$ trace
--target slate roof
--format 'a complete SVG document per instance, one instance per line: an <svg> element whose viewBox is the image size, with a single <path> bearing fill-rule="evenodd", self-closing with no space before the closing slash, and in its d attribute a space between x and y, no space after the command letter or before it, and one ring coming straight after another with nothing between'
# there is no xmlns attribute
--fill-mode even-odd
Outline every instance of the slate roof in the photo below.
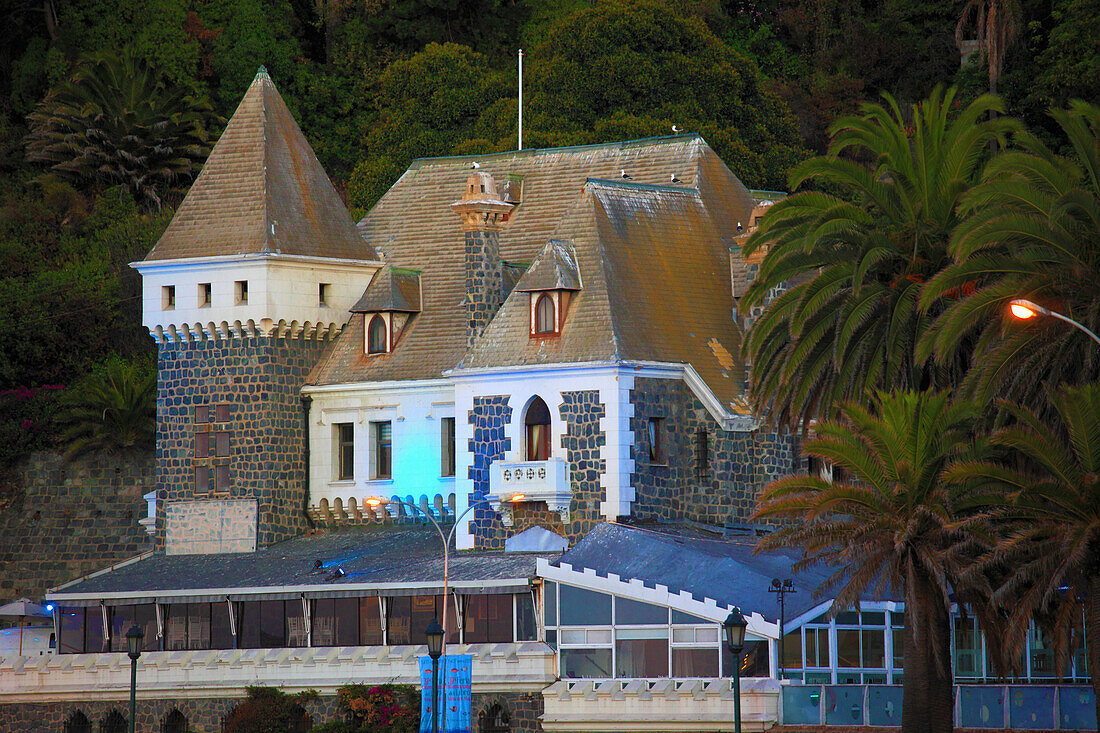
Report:
<svg viewBox="0 0 1100 733"><path fill-rule="evenodd" d="M535 260L512 289L523 292L550 290L579 290L582 286L574 247L571 242L551 239L546 245Z"/></svg>
<svg viewBox="0 0 1100 733"><path fill-rule="evenodd" d="M696 209L705 201L706 214L693 215L693 220L711 228L707 241L733 241L732 222L746 218L752 207L752 195L698 135L684 135L618 143L558 149L533 149L481 156L417 160L358 225L362 234L393 266L420 270L423 296L422 313L403 331L401 344L390 354L366 356L361 347L365 316L354 314L328 356L315 368L307 383L316 384L436 378L459 363L465 354L464 273L464 241L459 219L449 206L462 192L473 161L520 200L500 236L500 257L507 262L533 262L551 238L570 239L561 222L580 206L596 206L589 178L616 179L624 168L636 184L664 184L674 172L689 192L684 197ZM579 320L572 330L579 350L572 355L559 345L554 359L577 362L582 354L616 354L605 327L588 330ZM736 341L732 335L689 330L695 343L689 352L675 353L665 347L644 358L666 357L678 363L702 355L717 364L716 357L704 344L714 337L725 352L736 354ZM629 263L623 258L614 274L625 282L644 279L654 263L654 252L631 251L642 258ZM728 375L712 386L717 394L732 393L741 379L727 368ZM673 192L652 197L663 206L674 209ZM722 261L722 279L729 300L729 258ZM589 285L585 262L578 249L585 293ZM647 352L632 341L626 359ZM604 226L600 233L618 242L613 226ZM609 194L598 204L606 210L614 207ZM707 380L720 376L717 368L711 368ZM692 275L689 284L693 288L700 276Z"/></svg>
<svg viewBox="0 0 1100 733"><path fill-rule="evenodd" d="M625 582L638 578L645 586L666 585L671 593L686 591L698 599L712 598L720 605L739 606L744 613L757 612L767 618L778 618L778 607L775 594L768 591L773 578L792 578L797 592L786 597L786 618L791 619L809 611L829 597L816 598L813 592L831 573L827 568L815 567L795 573L790 568L801 556L794 551L754 554L757 538L749 536L712 538L671 527L658 530L613 523L601 523L551 565L567 563L575 570L590 569L600 576L615 573Z"/></svg>
<svg viewBox="0 0 1100 733"><path fill-rule="evenodd" d="M214 589L295 596L306 586L313 595L338 595L350 592L350 587L371 583L408 584L407 594L418 588L439 589L443 576L443 555L440 538L433 527L418 525L373 525L303 536L262 548L253 553L230 553L199 555L155 555L61 587L48 594L53 601L75 596L119 593L141 598L160 596L202 598ZM456 552L452 546L449 573L451 584L471 583L474 587L462 591L476 594L479 583L488 580L514 580L519 587L535 575L536 557L557 557L557 553ZM345 576L332 577L335 568L343 568ZM324 564L320 570L314 566L318 559Z"/></svg>
<svg viewBox="0 0 1100 733"><path fill-rule="evenodd" d="M416 312L421 310L420 276L418 271L401 269L386 265L376 272L362 297L350 310L354 313L361 313L385 311Z"/></svg>
<svg viewBox="0 0 1100 733"><path fill-rule="evenodd" d="M373 250L359 235L351 217L269 76L261 68L162 237L145 257L146 261L223 255L264 254L300 255L361 260L378 260Z"/></svg>

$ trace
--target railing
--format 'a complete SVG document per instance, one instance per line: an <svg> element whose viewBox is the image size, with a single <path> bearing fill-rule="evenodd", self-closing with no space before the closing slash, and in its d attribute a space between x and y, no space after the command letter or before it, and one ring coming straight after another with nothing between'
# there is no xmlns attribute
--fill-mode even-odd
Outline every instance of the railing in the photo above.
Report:
<svg viewBox="0 0 1100 733"><path fill-rule="evenodd" d="M511 510L515 503L530 502L546 502L548 510L561 514L563 522L569 522L569 512L572 495L570 485L569 464L562 458L551 458L545 461L496 461L490 467L490 484L488 500L495 510L500 512L505 525L511 525Z"/></svg>
<svg viewBox="0 0 1100 733"><path fill-rule="evenodd" d="M1098 730L1092 687L1080 685L960 685L955 687L955 726L961 728L1036 730ZM901 726L902 687L898 685L783 685L780 721L785 725Z"/></svg>

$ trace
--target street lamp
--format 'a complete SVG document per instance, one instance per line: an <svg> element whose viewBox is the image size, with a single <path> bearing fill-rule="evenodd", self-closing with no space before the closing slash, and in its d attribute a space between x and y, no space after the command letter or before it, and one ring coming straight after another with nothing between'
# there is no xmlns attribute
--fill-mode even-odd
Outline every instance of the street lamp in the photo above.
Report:
<svg viewBox="0 0 1100 733"><path fill-rule="evenodd" d="M747 622L739 608L734 607L723 623L723 627L727 646L734 659L734 701L735 733L741 733L740 696L740 676L741 654L744 648L744 644Z"/></svg>
<svg viewBox="0 0 1100 733"><path fill-rule="evenodd" d="M137 661L141 654L144 632L135 622L125 634L128 650L128 654L131 660L130 706L129 715L129 727L130 733L135 733L136 727L136 693Z"/></svg>
<svg viewBox="0 0 1100 733"><path fill-rule="evenodd" d="M441 656L445 634L444 628L434 616L425 631L427 639L428 653L432 661L432 707L431 711L432 721L432 733L438 733L439 729L438 692L439 683L438 674L438 661Z"/></svg>
<svg viewBox="0 0 1100 733"><path fill-rule="evenodd" d="M781 681L784 677L784 636L785 614L785 595L789 593L796 593L792 579L789 578L781 580L778 578L773 578L769 592L776 593L780 607L778 655L779 680Z"/></svg>
<svg viewBox="0 0 1100 733"><path fill-rule="evenodd" d="M1040 315L1049 316L1067 323L1086 333L1095 343L1100 344L1100 337L1082 324L1062 314L1025 299L1012 299L1009 304L1010 313L1017 318L1024 320Z"/></svg>

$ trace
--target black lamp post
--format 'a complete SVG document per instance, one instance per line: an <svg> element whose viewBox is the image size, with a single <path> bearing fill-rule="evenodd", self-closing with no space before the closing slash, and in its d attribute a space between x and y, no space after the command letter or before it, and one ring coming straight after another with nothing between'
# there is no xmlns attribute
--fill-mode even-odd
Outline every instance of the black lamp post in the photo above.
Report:
<svg viewBox="0 0 1100 733"><path fill-rule="evenodd" d="M785 615L785 595L789 593L796 593L792 579L785 579L773 578L769 592L776 593L780 607L778 655L779 680L781 681L784 677L784 637Z"/></svg>
<svg viewBox="0 0 1100 733"><path fill-rule="evenodd" d="M734 668L733 672L734 684L734 701L735 733L741 733L740 696L740 673L741 655L744 648L744 644L747 622L740 609L735 607L724 622L723 627L727 646L734 659Z"/></svg>
<svg viewBox="0 0 1100 733"><path fill-rule="evenodd" d="M136 727L136 691L137 661L141 654L144 635L143 629L135 622L125 635L128 649L128 654L131 660L130 710L129 711L129 727L130 733L135 733Z"/></svg>
<svg viewBox="0 0 1100 733"><path fill-rule="evenodd" d="M444 630L437 618L433 618L426 630L428 652L432 662L432 704L431 708L432 724L432 733L438 733L438 723L439 719L438 708L438 661L441 655L444 636Z"/></svg>

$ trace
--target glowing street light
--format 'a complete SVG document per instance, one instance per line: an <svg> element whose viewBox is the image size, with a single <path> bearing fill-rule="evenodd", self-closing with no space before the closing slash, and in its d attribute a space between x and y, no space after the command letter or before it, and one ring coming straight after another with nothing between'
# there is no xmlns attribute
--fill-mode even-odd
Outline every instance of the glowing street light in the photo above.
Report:
<svg viewBox="0 0 1100 733"><path fill-rule="evenodd" d="M1086 333L1095 343L1100 344L1100 337L1082 324L1057 312L1025 299L1012 299L1009 304L1009 308L1012 315L1022 320L1029 319L1041 315L1052 317L1067 323Z"/></svg>

